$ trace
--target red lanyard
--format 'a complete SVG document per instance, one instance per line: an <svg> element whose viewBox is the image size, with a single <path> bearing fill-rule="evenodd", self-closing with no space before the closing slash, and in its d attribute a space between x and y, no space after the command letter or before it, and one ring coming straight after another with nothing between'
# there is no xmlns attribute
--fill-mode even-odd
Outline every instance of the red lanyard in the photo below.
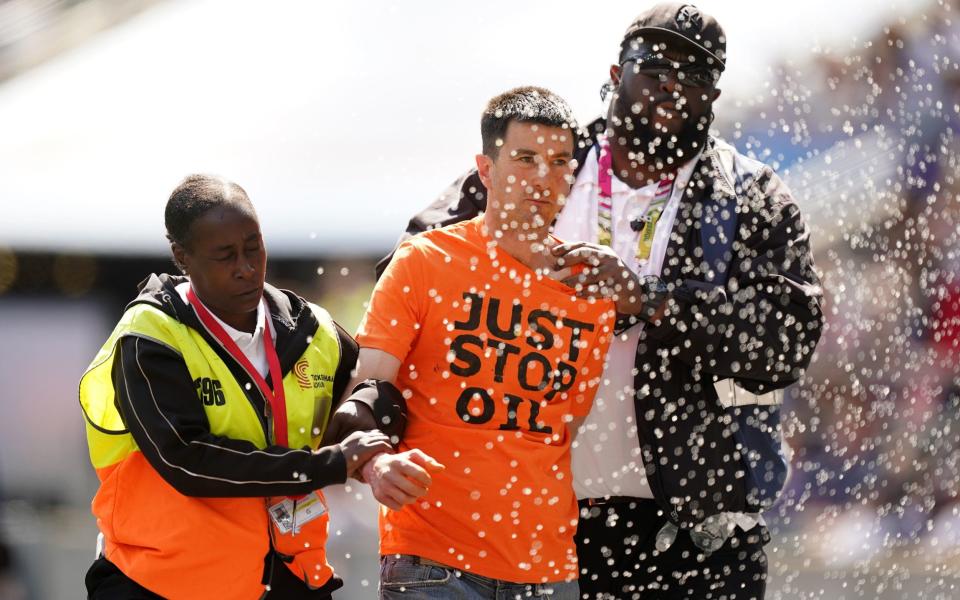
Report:
<svg viewBox="0 0 960 600"><path fill-rule="evenodd" d="M275 444L288 447L288 435L284 388L278 356L273 343L267 316L264 317L264 333L263 338L270 376L274 386L273 391L264 379L229 335L200 301L191 286L187 292L187 298L201 321L206 327L219 341L233 358L243 366L254 380L264 397L269 403L273 416Z"/></svg>

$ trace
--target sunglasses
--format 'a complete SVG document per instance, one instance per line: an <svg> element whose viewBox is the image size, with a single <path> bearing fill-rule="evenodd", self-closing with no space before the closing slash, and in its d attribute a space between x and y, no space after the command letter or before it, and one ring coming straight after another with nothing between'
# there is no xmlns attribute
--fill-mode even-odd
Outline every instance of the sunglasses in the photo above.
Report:
<svg viewBox="0 0 960 600"><path fill-rule="evenodd" d="M621 63L621 67L628 62L635 62L635 72L664 81L671 72L681 84L691 87L700 88L713 86L719 78L719 72L704 65L692 64L682 64L663 57L660 53L647 55L630 57Z"/></svg>

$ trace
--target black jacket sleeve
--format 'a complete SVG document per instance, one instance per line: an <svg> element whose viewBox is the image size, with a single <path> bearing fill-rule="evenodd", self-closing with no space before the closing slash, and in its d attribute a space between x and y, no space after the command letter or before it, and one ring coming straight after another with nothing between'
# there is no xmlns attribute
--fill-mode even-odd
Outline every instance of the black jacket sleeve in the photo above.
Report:
<svg viewBox="0 0 960 600"><path fill-rule="evenodd" d="M407 410L405 400L399 389L393 384L387 381L367 379L356 386L345 402L350 401L362 404L368 407L370 420L359 426L354 430L367 430L378 429L389 437L396 444L402 437L407 421Z"/></svg>
<svg viewBox="0 0 960 600"><path fill-rule="evenodd" d="M379 430L389 436L394 444L398 443L403 433L406 423L406 403L400 391L391 383L384 381L368 380L361 382L345 397L346 387L353 375L359 352L359 347L355 339L337 324L336 326L341 348L341 360L335 375L333 392L335 401L331 406L331 413L323 439L323 443L334 443L357 431L366 431ZM338 409L349 402L355 402L366 406L368 410L362 410L349 416Z"/></svg>
<svg viewBox="0 0 960 600"><path fill-rule="evenodd" d="M765 169L747 194L749 210L740 215L738 244L734 246L727 287L709 293L702 282L685 281L674 290L665 315L658 325L647 325L646 336L657 341L694 369L723 378L733 378L745 389L758 393L782 388L798 380L809 363L820 336L823 319L821 310L822 290L813 264L808 231L788 189L771 170Z"/></svg>
<svg viewBox="0 0 960 600"><path fill-rule="evenodd" d="M148 461L167 482L183 495L206 497L246 497L305 494L320 487L346 481L346 461L339 446L328 446L314 453L307 448L297 450L273 445L260 450L250 442L213 435L185 363L176 351L160 343L133 336L121 338L113 370L113 377L119 409L132 436Z"/></svg>

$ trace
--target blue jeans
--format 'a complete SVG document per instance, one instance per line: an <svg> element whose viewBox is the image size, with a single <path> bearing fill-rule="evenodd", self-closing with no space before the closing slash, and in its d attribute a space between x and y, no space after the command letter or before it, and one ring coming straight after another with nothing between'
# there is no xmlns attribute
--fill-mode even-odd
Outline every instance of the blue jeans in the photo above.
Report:
<svg viewBox="0 0 960 600"><path fill-rule="evenodd" d="M426 561L416 556L402 555L381 556L379 600L579 600L579 589L576 581L541 584L520 584L485 577Z"/></svg>

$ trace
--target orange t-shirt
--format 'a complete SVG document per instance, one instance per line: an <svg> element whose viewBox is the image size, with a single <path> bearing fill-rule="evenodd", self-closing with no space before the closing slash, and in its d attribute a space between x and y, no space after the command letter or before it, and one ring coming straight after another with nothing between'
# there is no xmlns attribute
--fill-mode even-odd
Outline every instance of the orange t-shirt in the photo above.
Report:
<svg viewBox="0 0 960 600"><path fill-rule="evenodd" d="M588 414L598 384L615 319L613 302L580 300L561 282L540 276L504 252L498 252L478 218L418 235L401 245L375 289L357 336L360 346L386 351L402 361L396 384L407 397L408 421L401 449L419 448L445 465L425 497L399 511L383 509L380 520L380 554L413 554L486 577L521 583L538 583L577 579L578 574L574 540L578 511L571 480L569 418Z"/></svg>

